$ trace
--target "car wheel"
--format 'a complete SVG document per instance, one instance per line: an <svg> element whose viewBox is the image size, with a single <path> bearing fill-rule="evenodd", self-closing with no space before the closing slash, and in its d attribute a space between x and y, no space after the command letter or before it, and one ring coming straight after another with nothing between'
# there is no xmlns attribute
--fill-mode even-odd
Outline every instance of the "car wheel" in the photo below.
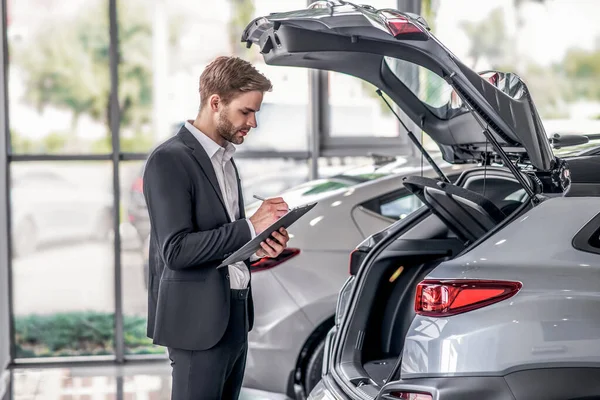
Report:
<svg viewBox="0 0 600 400"><path fill-rule="evenodd" d="M144 286L147 292L148 290L148 282L149 276L148 278L149 272L149 267L147 263L145 261L143 268Z"/></svg>
<svg viewBox="0 0 600 400"><path fill-rule="evenodd" d="M15 229L12 243L13 255L17 257L25 256L34 252L38 246L37 228L31 218L26 218L17 225Z"/></svg>
<svg viewBox="0 0 600 400"><path fill-rule="evenodd" d="M100 213L98 217L95 225L95 229L93 233L93 238L98 241L106 241L112 239L113 235L113 220L112 213L109 209L105 209Z"/></svg>
<svg viewBox="0 0 600 400"><path fill-rule="evenodd" d="M312 353L309 358L306 368L304 376L304 387L306 395L308 395L321 379L322 369L322 365L324 356L325 338L323 338L314 349Z"/></svg>

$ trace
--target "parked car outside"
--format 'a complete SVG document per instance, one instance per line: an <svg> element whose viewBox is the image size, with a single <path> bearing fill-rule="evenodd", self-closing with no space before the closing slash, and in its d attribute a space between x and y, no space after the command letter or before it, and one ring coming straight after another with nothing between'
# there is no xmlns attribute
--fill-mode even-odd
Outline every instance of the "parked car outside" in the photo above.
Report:
<svg viewBox="0 0 600 400"><path fill-rule="evenodd" d="M100 188L84 186L68 179L66 174L44 168L34 168L13 170L11 174L11 201L12 253L14 257L23 257L34 253L40 246L83 240L96 240L100 241L113 240L113 198L109 190L104 191Z"/></svg>
<svg viewBox="0 0 600 400"><path fill-rule="evenodd" d="M349 275L338 295L334 324L325 337L321 380L308 395L308 399L401 399L426 400L479 399L579 399L600 397L600 291L596 285L600 260L600 156L588 155L561 158L555 155L526 84L517 75L498 71L474 72L460 61L430 33L426 20L413 14L338 1L317 1L306 9L272 14L249 21L241 41L258 46L266 64L328 70L354 75L378 87L438 144L445 160L451 163L478 162L483 165L464 171L453 184L441 174L437 179L415 175L403 178L403 186L425 205L357 244L350 257ZM328 229L325 219L316 230Z"/></svg>

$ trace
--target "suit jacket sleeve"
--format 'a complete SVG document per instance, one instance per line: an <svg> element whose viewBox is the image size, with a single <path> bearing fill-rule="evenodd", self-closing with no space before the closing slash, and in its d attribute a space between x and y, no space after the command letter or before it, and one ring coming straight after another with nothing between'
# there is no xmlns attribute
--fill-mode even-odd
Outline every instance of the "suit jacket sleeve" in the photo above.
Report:
<svg viewBox="0 0 600 400"><path fill-rule="evenodd" d="M237 250L250 240L251 234L247 223L244 219L225 224L215 229L202 231L195 230L193 224L194 217L192 213L193 207L192 187L190 178L180 159L180 155L174 154L165 148L157 151L147 161L144 172L144 193L153 230L156 236L161 255L167 268L174 270L202 267L207 262L222 260L228 254Z"/></svg>

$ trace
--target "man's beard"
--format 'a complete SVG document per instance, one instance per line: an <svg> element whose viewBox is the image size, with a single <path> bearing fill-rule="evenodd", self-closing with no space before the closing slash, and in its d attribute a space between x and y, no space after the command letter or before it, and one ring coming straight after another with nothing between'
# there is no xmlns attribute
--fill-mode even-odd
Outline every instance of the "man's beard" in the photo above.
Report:
<svg viewBox="0 0 600 400"><path fill-rule="evenodd" d="M218 124L216 128L217 132L221 137L227 141L237 145L243 143L245 137L241 136L237 137L236 134L241 130L245 130L250 128L245 126L235 127L227 117L226 112L222 112L219 117Z"/></svg>

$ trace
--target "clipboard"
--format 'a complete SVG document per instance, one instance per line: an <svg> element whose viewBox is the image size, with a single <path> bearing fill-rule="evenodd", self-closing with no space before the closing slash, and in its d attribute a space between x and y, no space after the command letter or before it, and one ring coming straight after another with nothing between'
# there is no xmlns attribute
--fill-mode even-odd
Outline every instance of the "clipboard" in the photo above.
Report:
<svg viewBox="0 0 600 400"><path fill-rule="evenodd" d="M254 238L224 260L221 263L217 268L224 267L249 258L257 251L262 248L259 244L269 238L273 232L283 227L287 229L290 226L314 207L318 202L314 202L291 209L284 215L276 221L270 226Z"/></svg>

